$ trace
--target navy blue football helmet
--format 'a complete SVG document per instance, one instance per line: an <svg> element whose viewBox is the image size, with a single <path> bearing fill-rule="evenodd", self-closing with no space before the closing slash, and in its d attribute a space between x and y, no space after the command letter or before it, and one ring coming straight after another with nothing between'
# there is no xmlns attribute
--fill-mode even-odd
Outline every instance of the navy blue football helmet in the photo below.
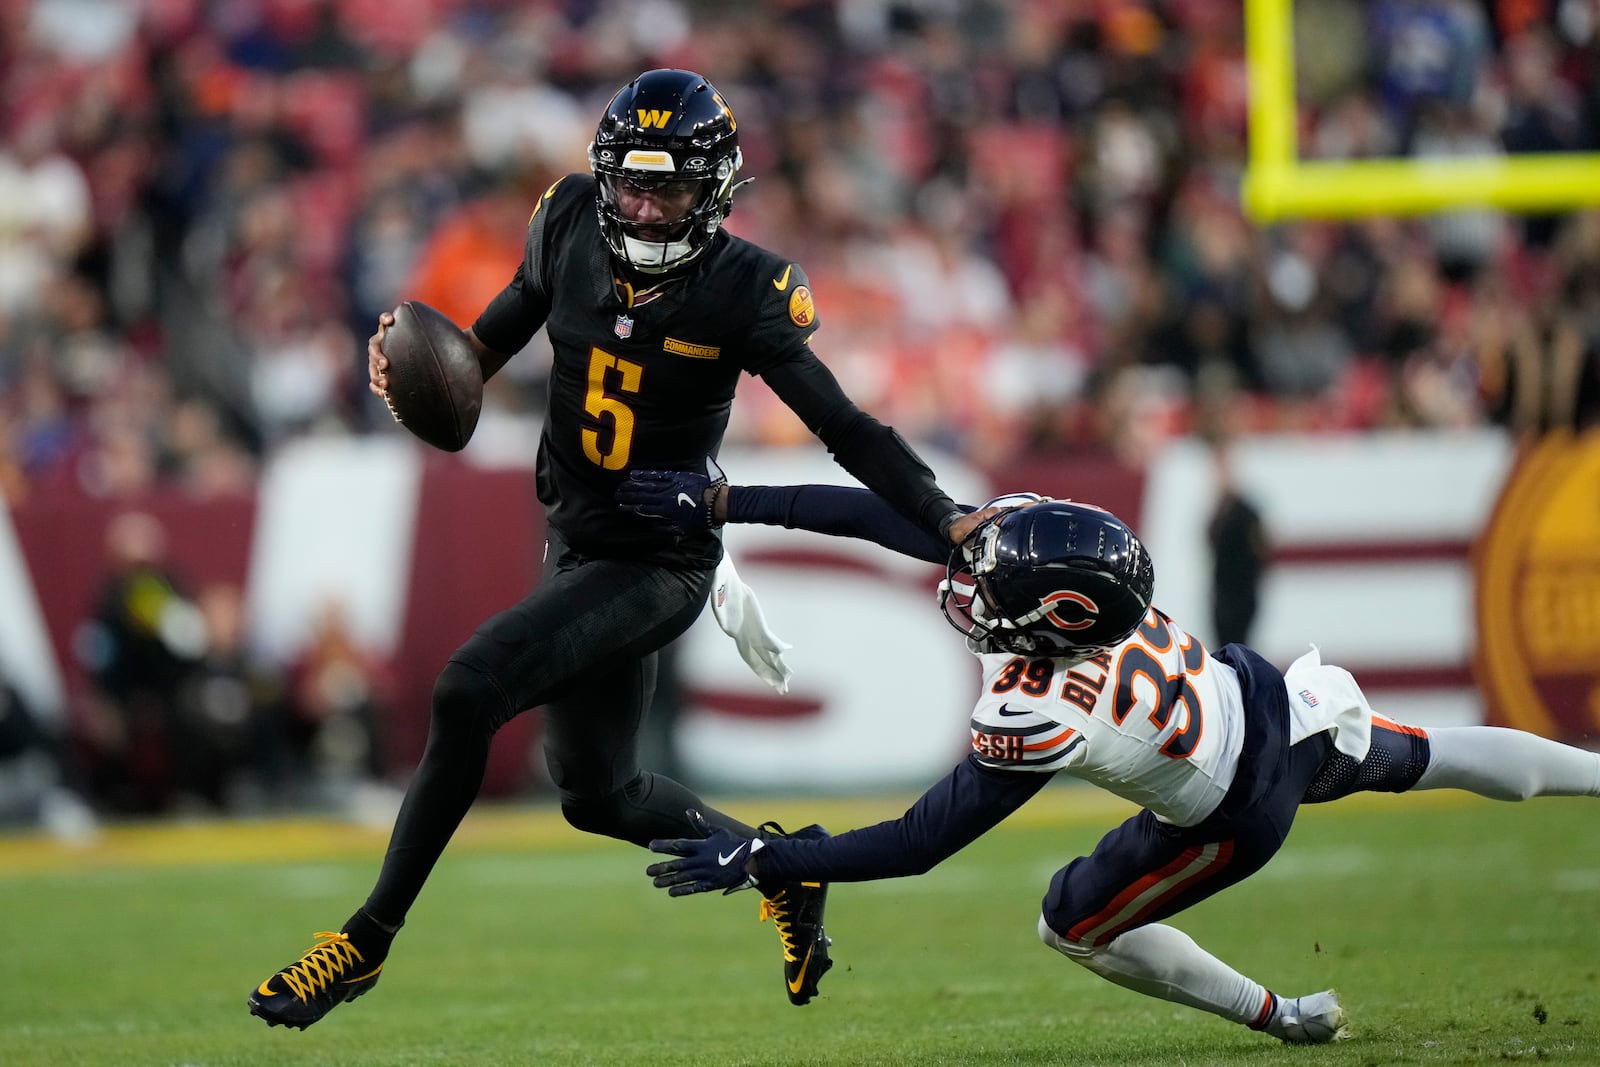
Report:
<svg viewBox="0 0 1600 1067"><path fill-rule="evenodd" d="M948 621L967 637L973 650L1026 656L1083 659L1116 646L1135 631L1152 603L1153 562L1135 533L1113 514L1090 505L1065 501L1044 501L1007 511L982 524L952 553L939 601Z"/></svg>
<svg viewBox="0 0 1600 1067"><path fill-rule="evenodd" d="M639 272L658 275L683 267L702 255L730 210L742 157L738 145L737 122L724 100L707 79L691 71L659 68L644 73L618 92L609 103L588 151L590 166L597 179L597 205L602 233L612 255ZM642 187L663 186L694 193L688 211L666 237L642 235L643 224L625 218L617 205L621 183ZM647 227L659 231L659 223Z"/></svg>

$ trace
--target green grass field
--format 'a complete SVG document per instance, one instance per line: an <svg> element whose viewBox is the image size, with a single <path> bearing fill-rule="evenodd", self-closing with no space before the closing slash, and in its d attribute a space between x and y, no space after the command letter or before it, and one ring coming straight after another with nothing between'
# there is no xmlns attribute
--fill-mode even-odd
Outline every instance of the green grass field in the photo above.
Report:
<svg viewBox="0 0 1600 1067"><path fill-rule="evenodd" d="M1047 876L1130 810L1080 786L1054 786L998 830L923 879L834 887L827 920L838 962L810 1007L789 1007L781 986L775 934L755 921L755 894L670 900L643 879L646 852L571 832L547 809L474 811L413 913L377 989L304 1032L265 1028L243 1006L252 985L310 945L313 931L337 926L368 891L386 834L325 823L223 823L116 829L94 848L75 851L30 837L0 839L0 1063L12 1067L176 1065L823 1064L1387 1065L1522 1062L1600 1063L1600 805L1577 799L1499 805L1452 794L1357 799L1305 810L1286 848L1262 874L1179 918L1177 924L1238 968L1291 995L1335 985L1345 996L1355 1035L1338 1046L1293 1049L1208 1016L1117 989L1039 945L1033 929ZM899 814L899 797L849 801L728 802L730 809L798 824L819 817L834 830Z"/></svg>

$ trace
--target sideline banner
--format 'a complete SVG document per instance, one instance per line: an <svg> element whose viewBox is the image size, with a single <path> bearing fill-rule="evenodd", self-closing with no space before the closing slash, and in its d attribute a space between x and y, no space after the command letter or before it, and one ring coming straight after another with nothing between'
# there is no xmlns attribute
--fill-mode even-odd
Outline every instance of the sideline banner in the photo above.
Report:
<svg viewBox="0 0 1600 1067"><path fill-rule="evenodd" d="M1492 512L1476 553L1477 590L1476 603L1477 637L1474 666L1492 722L1535 732L1570 743L1593 746L1600 737L1600 431L1581 435L1553 434L1530 444L1519 457Z"/></svg>

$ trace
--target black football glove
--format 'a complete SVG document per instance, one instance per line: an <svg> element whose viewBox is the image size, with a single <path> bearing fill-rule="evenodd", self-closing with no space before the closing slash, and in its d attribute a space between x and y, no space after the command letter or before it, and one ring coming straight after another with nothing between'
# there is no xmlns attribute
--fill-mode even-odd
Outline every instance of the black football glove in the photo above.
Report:
<svg viewBox="0 0 1600 1067"><path fill-rule="evenodd" d="M644 516L663 520L682 534L702 533L721 526L712 516L714 496L710 491L727 484L726 477L713 458L707 456L705 472L662 470L634 470L615 492L614 498L621 508Z"/></svg>
<svg viewBox="0 0 1600 1067"><path fill-rule="evenodd" d="M699 811L691 808L686 812L693 827L704 835L700 838L656 839L649 842L651 851L681 857L652 864L645 870L657 888L665 888L674 897L719 890L725 894L757 885L756 879L746 869L750 859L766 845L762 840L739 837L725 829L711 827Z"/></svg>

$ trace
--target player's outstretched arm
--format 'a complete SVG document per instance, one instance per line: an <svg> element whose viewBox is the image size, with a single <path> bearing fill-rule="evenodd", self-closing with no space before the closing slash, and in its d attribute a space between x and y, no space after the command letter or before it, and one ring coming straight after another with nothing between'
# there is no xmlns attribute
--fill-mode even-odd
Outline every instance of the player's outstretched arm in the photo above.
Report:
<svg viewBox="0 0 1600 1067"><path fill-rule="evenodd" d="M909 519L878 494L865 489L829 485L761 486L730 485L714 504L714 514L725 522L773 525L871 541L900 554L942 565L948 560L952 544ZM963 513L972 509L962 506Z"/></svg>
<svg viewBox="0 0 1600 1067"><path fill-rule="evenodd" d="M614 494L620 507L645 516L664 520L683 530L712 528L727 523L766 524L872 541L898 553L942 565L947 561L952 545L896 510L890 503L869 490L829 485L769 486L729 486L716 475L682 471L635 470ZM982 519L976 514L964 514L960 528L962 537ZM971 513L971 507L961 506L963 513Z"/></svg>
<svg viewBox="0 0 1600 1067"><path fill-rule="evenodd" d="M645 870L655 885L675 896L718 890L726 891L765 881L864 881L923 874L988 831L1032 797L1054 776L1050 773L1004 771L986 767L970 756L934 785L899 818L830 837L784 837L756 843L707 826L704 838L660 839L650 842L651 851L678 858L653 863Z"/></svg>

